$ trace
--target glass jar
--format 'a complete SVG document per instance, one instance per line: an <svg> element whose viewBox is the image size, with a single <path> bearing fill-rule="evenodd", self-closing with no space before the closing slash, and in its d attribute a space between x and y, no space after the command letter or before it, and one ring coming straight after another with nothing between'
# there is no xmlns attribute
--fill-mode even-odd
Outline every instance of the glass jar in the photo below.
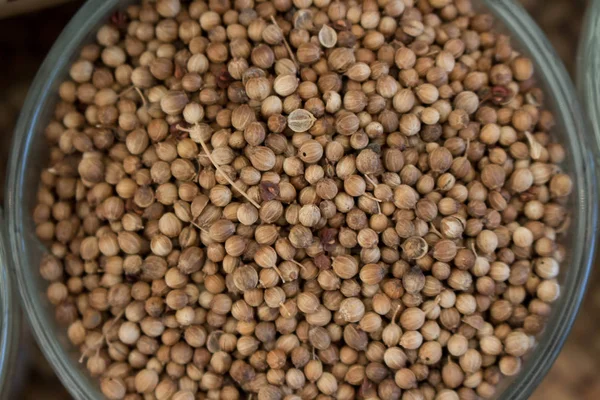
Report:
<svg viewBox="0 0 600 400"><path fill-rule="evenodd" d="M57 87L65 76L79 48L93 37L96 29L119 7L123 7L126 2L115 0L90 0L69 23L42 65L31 88L16 129L11 154L6 203L11 259L16 272L23 304L41 348L64 384L76 399L101 399L96 383L86 374L85 367L79 363L76 349L70 346L63 327L58 326L54 319L54 311L45 297L46 284L38 274L39 261L45 249L36 237L31 213L36 201L35 195L40 171L44 165L47 149L43 132L57 98ZM559 352L571 328L584 293L593 256L596 240L598 194L594 161L599 153L597 143L587 134L588 129L569 77L546 38L522 7L512 0L480 0L480 6L496 16L502 29L513 37L513 43L535 62L538 79L545 90L550 109L554 112L557 124L554 130L555 137L566 146L568 156L564 166L574 179L574 189L570 201L572 213L572 234L564 239L568 252L560 278L562 295L555 304L546 329L518 376L505 382L499 390L501 399L526 399L546 374Z"/></svg>

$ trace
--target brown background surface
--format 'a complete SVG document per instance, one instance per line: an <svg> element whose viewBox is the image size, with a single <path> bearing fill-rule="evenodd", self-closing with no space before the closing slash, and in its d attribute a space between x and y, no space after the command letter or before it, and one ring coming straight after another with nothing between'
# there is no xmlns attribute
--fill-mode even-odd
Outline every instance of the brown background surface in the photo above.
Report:
<svg viewBox="0 0 600 400"><path fill-rule="evenodd" d="M0 21L0 186L0 197L4 183L6 163L13 128L26 95L28 87L45 55L64 26L80 5L81 0L52 9ZM585 300L576 323L557 361L544 381L531 398L535 400L600 400L600 380L596 379L600 361L600 320L596 317L600 310L600 274L593 273ZM521 0L552 42L570 72L574 73L578 37L585 6L584 2L576 2L572 0ZM23 381L14 383L22 388L13 398L42 400L46 399L61 400L70 398L39 351L35 346L25 346L32 348L28 360L23 360L26 369ZM25 335L27 340L34 342L30 336Z"/></svg>

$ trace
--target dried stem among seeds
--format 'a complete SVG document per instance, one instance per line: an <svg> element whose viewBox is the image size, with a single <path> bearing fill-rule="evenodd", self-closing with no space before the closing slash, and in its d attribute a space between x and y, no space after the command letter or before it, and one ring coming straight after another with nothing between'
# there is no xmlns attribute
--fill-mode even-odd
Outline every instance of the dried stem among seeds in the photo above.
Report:
<svg viewBox="0 0 600 400"><path fill-rule="evenodd" d="M233 182L226 172L223 171L217 163L213 160L211 153L206 144L202 138L202 135L199 131L200 129L198 124L197 124L191 128L184 128L178 125L177 128L182 131L191 133L196 132L195 136L198 140L202 147L206 155L214 166L217 171L221 173L226 180L239 192L251 202L255 207L260 209L260 205L250 198L246 192L237 186L235 182Z"/></svg>
<svg viewBox="0 0 600 400"><path fill-rule="evenodd" d="M294 51L291 48L286 38L286 37L281 30L281 29L274 16L270 16L271 20L276 27L282 32L284 45L290 57L290 58L298 70L300 70L300 68L296 59Z"/></svg>
<svg viewBox="0 0 600 400"><path fill-rule="evenodd" d="M531 133L526 131L524 133L526 137L530 147L530 153L531 157L533 160L537 160L540 158L542 151L543 148L539 142L537 142Z"/></svg>

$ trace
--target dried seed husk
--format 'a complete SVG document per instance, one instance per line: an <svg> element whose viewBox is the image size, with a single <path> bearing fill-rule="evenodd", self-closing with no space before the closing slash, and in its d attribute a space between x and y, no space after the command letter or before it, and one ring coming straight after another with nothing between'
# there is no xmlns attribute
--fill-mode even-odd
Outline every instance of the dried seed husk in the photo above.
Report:
<svg viewBox="0 0 600 400"><path fill-rule="evenodd" d="M319 41L323 47L329 48L333 48L336 44L337 40L337 33L333 28L326 24L324 24L320 30L318 35Z"/></svg>
<svg viewBox="0 0 600 400"><path fill-rule="evenodd" d="M526 131L525 135L528 141L530 148L530 154L532 159L534 160L538 160L541 156L542 150L543 148L539 142L535 139L531 133Z"/></svg>
<svg viewBox="0 0 600 400"><path fill-rule="evenodd" d="M287 126L295 132L306 132L312 127L316 120L312 113L304 109L297 109L290 113L287 119Z"/></svg>
<svg viewBox="0 0 600 400"><path fill-rule="evenodd" d="M421 237L414 236L405 240L401 246L403 251L409 259L419 259L423 257L427 254L428 250L428 245L426 241Z"/></svg>
<svg viewBox="0 0 600 400"><path fill-rule="evenodd" d="M367 348L368 342L368 337L366 333L361 330L357 325L353 324L348 324L344 329L343 336L345 341L347 345L354 349L358 351L363 351Z"/></svg>
<svg viewBox="0 0 600 400"><path fill-rule="evenodd" d="M329 54L328 59L328 64L333 71L340 72L345 72L352 65L356 62L355 54L354 53L354 49L342 47L343 48L336 48Z"/></svg>
<svg viewBox="0 0 600 400"><path fill-rule="evenodd" d="M461 320L464 322L469 325L478 330L480 330L484 328L485 322L482 316L478 315L468 315L470 316L466 316Z"/></svg>
<svg viewBox="0 0 600 400"><path fill-rule="evenodd" d="M407 293L415 294L421 291L425 285L425 276L422 271L419 267L415 266L408 271L402 278L402 282L403 286Z"/></svg>

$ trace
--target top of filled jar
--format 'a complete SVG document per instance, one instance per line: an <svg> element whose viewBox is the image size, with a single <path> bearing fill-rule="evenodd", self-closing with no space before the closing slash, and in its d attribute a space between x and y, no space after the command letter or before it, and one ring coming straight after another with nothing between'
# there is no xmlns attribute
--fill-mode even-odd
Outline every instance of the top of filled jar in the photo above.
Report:
<svg viewBox="0 0 600 400"><path fill-rule="evenodd" d="M513 49L509 37L493 30L493 17L475 13L469 0L388 0L342 1L316 0L220 0L200 1L158 0L130 6L111 15L92 44L85 45L59 90L60 101L45 133L50 145L50 166L42 171L34 216L38 236L49 248L39 268L49 283L48 296L91 375L98 377L103 394L110 399L341 399L463 400L494 397L500 379L520 373L522 358L532 348L560 291L556 278L566 250L557 240L569 227L567 200L573 186L570 177L561 171L565 148L552 140L553 115L543 107L544 94L536 85L533 62Z"/></svg>

